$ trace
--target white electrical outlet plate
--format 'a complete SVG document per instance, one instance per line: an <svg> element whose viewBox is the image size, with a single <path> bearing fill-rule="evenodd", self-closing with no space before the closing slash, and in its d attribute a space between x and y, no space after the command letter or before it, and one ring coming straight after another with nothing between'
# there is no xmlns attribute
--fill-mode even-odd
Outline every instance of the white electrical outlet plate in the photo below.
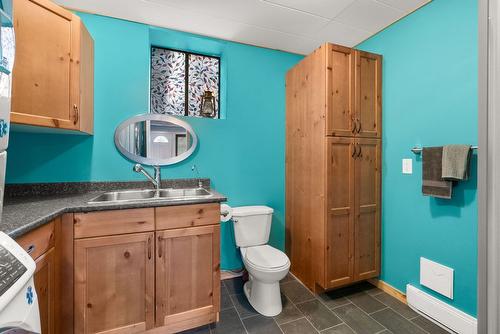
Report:
<svg viewBox="0 0 500 334"><path fill-rule="evenodd" d="M425 258L421 257L420 260L420 284L429 288L453 300L453 290L454 270L451 268Z"/></svg>
<svg viewBox="0 0 500 334"><path fill-rule="evenodd" d="M402 159L402 173L405 174L412 174L412 159Z"/></svg>

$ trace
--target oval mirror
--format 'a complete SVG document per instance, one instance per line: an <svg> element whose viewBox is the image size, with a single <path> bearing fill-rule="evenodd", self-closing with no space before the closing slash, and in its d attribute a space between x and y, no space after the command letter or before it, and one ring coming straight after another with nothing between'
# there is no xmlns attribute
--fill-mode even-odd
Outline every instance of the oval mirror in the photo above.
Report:
<svg viewBox="0 0 500 334"><path fill-rule="evenodd" d="M128 119L119 125L115 131L115 144L118 150L127 158L135 162L148 165L163 166L177 163L189 157L195 151L197 144L197 137L192 128L189 124L172 116L156 114L143 114Z"/></svg>

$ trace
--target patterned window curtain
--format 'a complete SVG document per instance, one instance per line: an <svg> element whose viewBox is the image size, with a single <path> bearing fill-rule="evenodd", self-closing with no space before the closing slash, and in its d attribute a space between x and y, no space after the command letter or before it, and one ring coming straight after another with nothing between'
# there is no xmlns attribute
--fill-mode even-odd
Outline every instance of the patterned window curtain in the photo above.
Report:
<svg viewBox="0 0 500 334"><path fill-rule="evenodd" d="M151 113L168 114L180 116L203 117L200 113L202 100L202 97L206 91L211 91L215 99L215 104L216 110L214 118L219 118L219 103L220 59L218 58L187 53L160 48L152 48L151 59Z"/></svg>

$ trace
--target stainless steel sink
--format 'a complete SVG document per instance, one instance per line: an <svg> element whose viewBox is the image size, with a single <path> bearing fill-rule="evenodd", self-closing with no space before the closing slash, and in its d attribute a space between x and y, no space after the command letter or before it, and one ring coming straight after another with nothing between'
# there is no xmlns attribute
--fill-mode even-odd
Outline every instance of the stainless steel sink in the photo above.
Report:
<svg viewBox="0 0 500 334"><path fill-rule="evenodd" d="M213 195L209 190L202 188L187 188L185 189L160 189L159 191L153 190L140 190L118 191L104 193L89 201L89 204L117 202L145 201L152 200L184 200L212 197Z"/></svg>

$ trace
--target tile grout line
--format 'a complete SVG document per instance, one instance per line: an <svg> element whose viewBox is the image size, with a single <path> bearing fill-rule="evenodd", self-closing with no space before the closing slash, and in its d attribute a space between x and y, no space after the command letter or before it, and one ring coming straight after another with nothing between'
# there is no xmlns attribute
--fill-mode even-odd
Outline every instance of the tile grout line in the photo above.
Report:
<svg viewBox="0 0 500 334"><path fill-rule="evenodd" d="M385 329L383 330L389 330L389 329L374 318L369 314L355 304L353 302L352 305L353 305L362 312L366 315L371 319L377 323ZM382 310L380 310L378 311L373 312L373 314L378 312ZM346 298L350 300L347 296ZM384 305L386 304L381 303ZM386 309L385 307L384 309ZM340 316L339 317L340 319Z"/></svg>

